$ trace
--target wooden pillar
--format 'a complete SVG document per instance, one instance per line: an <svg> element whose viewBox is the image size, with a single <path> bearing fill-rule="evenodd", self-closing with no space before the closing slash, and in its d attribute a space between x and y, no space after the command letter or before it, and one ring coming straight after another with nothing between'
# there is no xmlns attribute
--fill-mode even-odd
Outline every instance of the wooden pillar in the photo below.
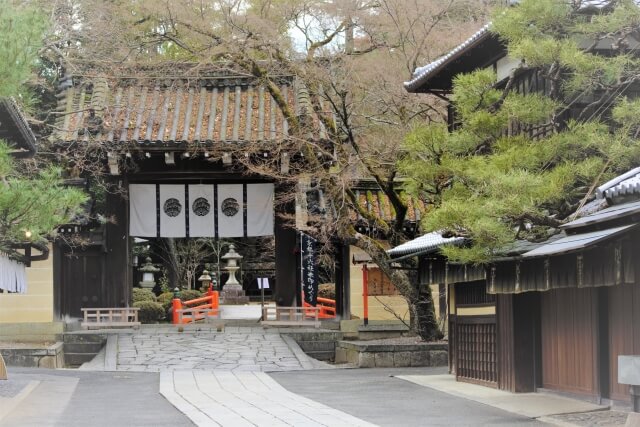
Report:
<svg viewBox="0 0 640 427"><path fill-rule="evenodd" d="M107 307L122 307L131 305L132 274L131 259L129 252L128 215L127 201L118 194L107 194L107 203L108 215L116 217L116 223L108 223L106 227L105 246L106 254L105 267L105 287L104 300L101 305Z"/></svg>
<svg viewBox="0 0 640 427"><path fill-rule="evenodd" d="M335 277L336 307L336 313L342 320L347 320L351 319L350 304L350 253L349 246L341 242L337 241L335 244L335 269L334 273Z"/></svg>
<svg viewBox="0 0 640 427"><path fill-rule="evenodd" d="M279 215L277 210L275 218L275 284L274 297L275 301L278 306L291 306L295 305L298 298L296 294L299 288L298 279L297 260L299 256L297 249L297 234L296 230L285 224L285 220ZM279 208L279 211L287 214L295 213L295 206L293 202L285 204ZM285 188L280 191L286 191Z"/></svg>

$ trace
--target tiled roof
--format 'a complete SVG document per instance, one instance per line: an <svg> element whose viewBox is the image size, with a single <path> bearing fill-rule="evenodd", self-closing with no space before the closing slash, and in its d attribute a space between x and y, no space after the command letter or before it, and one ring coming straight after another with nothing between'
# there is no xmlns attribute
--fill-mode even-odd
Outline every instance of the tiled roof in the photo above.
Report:
<svg viewBox="0 0 640 427"><path fill-rule="evenodd" d="M631 224L618 227L579 234L570 235L554 241L525 253L522 256L526 258L543 256L556 255L576 251L582 249L610 238L618 235L627 231L632 227L636 226L636 224Z"/></svg>
<svg viewBox="0 0 640 427"><path fill-rule="evenodd" d="M442 246L447 244L458 245L462 244L466 239L459 237L444 238L439 232L431 232L395 247L386 252L392 257L397 257L414 254L417 255L436 251Z"/></svg>
<svg viewBox="0 0 640 427"><path fill-rule="evenodd" d="M58 108L61 113L52 138L56 141L66 141L155 142L277 141L286 138L288 131L288 124L267 90L251 77L216 72L196 77L122 78L99 77L93 78L72 78L62 83L64 87L59 97ZM298 104L292 78L282 77L279 83L285 98L293 109Z"/></svg>
<svg viewBox="0 0 640 427"><path fill-rule="evenodd" d="M374 215L387 221L392 221L395 217L395 211L388 198L383 191L375 189L364 189L356 187L352 188L357 197L359 205L363 209L373 213ZM399 196L406 201L408 208L406 216L406 221L420 221L422 214L426 210L426 206L423 201L409 197L405 192L399 191ZM352 220L359 220L358 212L352 211L350 215Z"/></svg>
<svg viewBox="0 0 640 427"><path fill-rule="evenodd" d="M597 192L597 197L601 199L604 198L611 198L629 195L640 195L640 167L631 170L617 177L598 187Z"/></svg>
<svg viewBox="0 0 640 427"><path fill-rule="evenodd" d="M490 31L491 23L488 23L466 40L448 53L444 55L432 62L424 66L416 68L410 81L403 83L406 90L411 91L417 88L426 82L430 76L434 75L448 63L459 56L466 50L471 48L479 42L483 40L490 35Z"/></svg>
<svg viewBox="0 0 640 427"><path fill-rule="evenodd" d="M446 54L431 62L414 70L411 80L404 83L404 86L407 91L411 92L423 85L433 76L442 70L448 64L490 36L491 21L467 39ZM614 0L583 0L580 5L579 11L587 13L592 10L596 11L604 8L612 4ZM519 0L509 0L509 4L516 5ZM640 5L640 0L633 0L638 5Z"/></svg>
<svg viewBox="0 0 640 427"><path fill-rule="evenodd" d="M2 98L0 101L0 138L5 140L17 149L12 153L17 157L23 157L35 154L36 148L36 138L27 121L23 113L20 109L14 98Z"/></svg>

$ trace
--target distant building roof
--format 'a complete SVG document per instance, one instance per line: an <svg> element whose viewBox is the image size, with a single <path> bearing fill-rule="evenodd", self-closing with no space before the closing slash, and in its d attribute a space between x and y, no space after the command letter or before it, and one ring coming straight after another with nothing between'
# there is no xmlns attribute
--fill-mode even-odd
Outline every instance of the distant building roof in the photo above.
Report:
<svg viewBox="0 0 640 427"><path fill-rule="evenodd" d="M460 245L465 242L466 239L461 237L453 237L449 238L443 237L439 232L431 232L410 241L406 242L387 251L388 254L393 258L409 255L419 255L427 253L434 252L444 245Z"/></svg>
<svg viewBox="0 0 640 427"><path fill-rule="evenodd" d="M425 65L416 68L410 80L404 83L405 89L409 92L446 91L451 90L452 80L457 74L470 71L487 66L494 60L506 55L506 47L491 30L492 23L489 22L463 42L441 57ZM594 11L599 11L615 4L615 0L581 0L578 11L582 13L588 13ZM509 5L516 5L520 0L506 0ZM640 5L640 0L634 0L635 4ZM481 49L482 53L474 52Z"/></svg>
<svg viewBox="0 0 640 427"><path fill-rule="evenodd" d="M527 258L562 254L580 250L592 245L596 244L625 232L637 224L631 224L603 230L599 230L586 233L571 235L564 237L525 253L521 257Z"/></svg>
<svg viewBox="0 0 640 427"><path fill-rule="evenodd" d="M36 153L36 138L28 124L24 115L13 98L2 98L0 101L0 139L4 139L15 150L11 153L15 157L29 157Z"/></svg>
<svg viewBox="0 0 640 427"><path fill-rule="evenodd" d="M446 74L452 78L454 75L468 70L461 68L462 64L458 61L466 53L486 41L492 40L496 46L500 45L496 37L492 35L490 31L491 23L488 23L470 37L446 54L426 65L416 68L410 81L404 83L405 89L410 92L423 92L422 87L440 73L448 68L453 69ZM440 90L449 89L452 84L444 82L440 82L432 86ZM477 59L484 62L489 58L485 56L482 58ZM469 64L466 68L475 68L476 64Z"/></svg>
<svg viewBox="0 0 640 427"><path fill-rule="evenodd" d="M561 228L569 230L615 220L624 218L640 214L640 201L630 203L615 205L606 208L562 225Z"/></svg>
<svg viewBox="0 0 640 427"><path fill-rule="evenodd" d="M598 198L604 198L608 199L616 197L632 195L640 195L640 167L637 167L611 180L597 188L596 194Z"/></svg>

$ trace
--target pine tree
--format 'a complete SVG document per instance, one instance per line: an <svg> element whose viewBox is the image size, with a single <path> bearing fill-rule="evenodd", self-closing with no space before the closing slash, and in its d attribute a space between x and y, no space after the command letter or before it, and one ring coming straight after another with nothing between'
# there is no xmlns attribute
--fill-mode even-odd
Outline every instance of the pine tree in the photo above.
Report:
<svg viewBox="0 0 640 427"><path fill-rule="evenodd" d="M611 2L612 8L586 10L573 2L558 0L524 0L517 6L498 11L492 22L492 30L506 43L509 56L522 62L504 85L496 85L496 74L491 70L481 70L455 77L452 100L458 122L451 133L444 124L419 127L405 140L406 154L400 163L401 171L412 179L407 185L414 195L428 199L433 207L423 221L427 230L444 230L445 234L469 237L469 247L449 247L442 250L449 259L462 262L483 263L498 255L516 239L542 240L570 218L573 212L593 196L595 187L609 178L639 164L640 146L637 139L640 123L640 99L630 99L640 75L640 62L635 48L629 47L628 39L636 33L640 19L640 9L631 1ZM512 85L517 76L535 70L550 83L547 93L517 94ZM507 132L514 126L527 132Z"/></svg>
<svg viewBox="0 0 640 427"><path fill-rule="evenodd" d="M60 169L55 167L43 168L33 172L11 156L11 149L6 142L0 140L0 250L20 259L15 244L43 241L57 226L70 220L75 215L86 198L79 190L64 188ZM45 18L33 7L27 7L10 0L0 0L0 97L17 96L24 91L24 84L30 77L36 64L45 29Z"/></svg>

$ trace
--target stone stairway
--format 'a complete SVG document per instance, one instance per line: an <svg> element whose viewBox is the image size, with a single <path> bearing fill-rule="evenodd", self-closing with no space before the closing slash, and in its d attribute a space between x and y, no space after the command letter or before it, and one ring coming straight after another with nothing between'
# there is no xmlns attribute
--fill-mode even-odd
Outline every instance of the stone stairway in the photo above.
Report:
<svg viewBox="0 0 640 427"><path fill-rule="evenodd" d="M107 339L107 334L84 332L73 332L62 334L62 337L65 366L71 368L76 368L83 364L92 360L101 350L105 344Z"/></svg>
<svg viewBox="0 0 640 427"><path fill-rule="evenodd" d="M333 361L335 357L336 342L343 339L343 333L339 331L329 330L293 330L281 330L281 334L288 336L295 340L302 350L309 356L315 359L323 361Z"/></svg>

